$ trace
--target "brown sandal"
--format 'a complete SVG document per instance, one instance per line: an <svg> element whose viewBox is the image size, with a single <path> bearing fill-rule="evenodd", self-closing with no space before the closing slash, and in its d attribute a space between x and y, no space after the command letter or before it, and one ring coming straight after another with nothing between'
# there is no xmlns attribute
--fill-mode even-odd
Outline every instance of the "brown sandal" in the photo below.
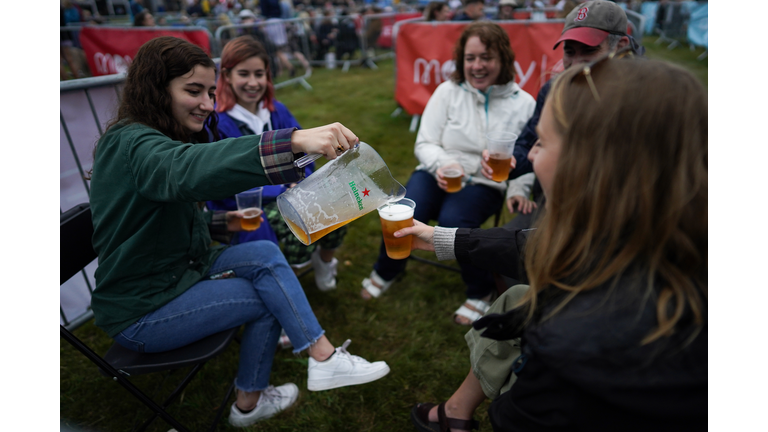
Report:
<svg viewBox="0 0 768 432"><path fill-rule="evenodd" d="M479 424L475 419L467 420L448 418L445 413L445 401L438 406L438 422L430 422L428 417L429 411L436 405L432 403L424 403L418 404L411 410L411 419L416 429L422 432L450 432L452 428L468 430L479 429Z"/></svg>

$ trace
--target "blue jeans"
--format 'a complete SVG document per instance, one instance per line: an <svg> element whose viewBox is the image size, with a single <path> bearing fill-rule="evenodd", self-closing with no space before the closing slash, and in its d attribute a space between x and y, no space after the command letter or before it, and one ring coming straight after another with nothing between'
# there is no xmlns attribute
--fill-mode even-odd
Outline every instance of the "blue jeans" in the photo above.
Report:
<svg viewBox="0 0 768 432"><path fill-rule="evenodd" d="M448 193L440 189L435 178L427 171L414 171L406 186L406 197L412 199L416 204L414 218L424 223L434 220L442 227L477 228L500 209L504 201L504 195L499 191L483 185L466 185L460 192ZM473 299L483 298L495 289L495 281L491 273L466 263L459 263L463 280L467 287L466 292L467 297ZM390 281L406 269L407 260L394 260L388 257L382 240L379 257L373 269L385 280Z"/></svg>
<svg viewBox="0 0 768 432"><path fill-rule="evenodd" d="M323 335L324 331L317 321L300 284L277 245L269 241L255 241L229 247L216 259L209 272L209 276L232 269L237 277L226 279L202 280L164 306L146 315L117 335L114 339L123 346L137 352L163 352L183 346L224 330L245 325L241 343L236 388L250 392L268 388L271 368L281 328L285 329L296 353L306 349Z"/></svg>

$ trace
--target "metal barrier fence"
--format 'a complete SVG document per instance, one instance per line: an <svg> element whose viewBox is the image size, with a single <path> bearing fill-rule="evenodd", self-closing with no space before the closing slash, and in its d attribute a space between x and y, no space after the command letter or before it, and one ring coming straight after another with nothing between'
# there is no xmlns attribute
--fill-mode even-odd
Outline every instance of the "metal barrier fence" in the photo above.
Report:
<svg viewBox="0 0 768 432"><path fill-rule="evenodd" d="M270 69L274 81L285 68L292 72L290 79L275 84L275 89L298 83L308 90L312 89L306 80L311 77L312 71L311 63L308 59L310 51L310 45L308 33L305 28L303 19L291 19L285 20L276 19L256 23L223 25L217 28L214 37L214 42L220 52L228 41L242 35L250 35L264 46L271 59ZM295 71L300 64L304 69L304 74L296 78ZM293 58L297 61L298 65L291 61Z"/></svg>
<svg viewBox="0 0 768 432"><path fill-rule="evenodd" d="M375 61L394 56L393 43L379 43L390 40L391 28L404 17L412 18L414 13L383 13L364 15L345 15L330 17L275 19L249 24L231 24L218 27L214 35L215 42L219 50L231 39L242 34L250 34L262 43L275 61L273 67L278 67L281 52L287 57L296 59L296 53L300 54L312 66L324 66L330 69L342 64L342 71L346 72L350 66L364 65L376 69ZM287 48L277 48L285 44ZM273 76L278 71L273 68ZM299 65L304 61L298 60Z"/></svg>
<svg viewBox="0 0 768 432"><path fill-rule="evenodd" d="M114 117L125 74L118 74L108 76L64 81L60 83L60 209L62 213L80 203L89 201L90 185L85 176L92 166L92 153L96 142L104 130L108 121ZM68 329L76 328L91 318L90 301L92 290L95 285L94 273L98 262L93 262L81 274L74 277L60 287L60 322Z"/></svg>
<svg viewBox="0 0 768 432"><path fill-rule="evenodd" d="M395 30L397 24L403 22L421 21L424 20L423 16L397 20L404 15L408 16L412 14L384 13L381 14L375 14L363 15L362 27L360 36L361 50L364 55L360 62L371 68L376 69L375 61L387 58L394 58ZM389 46L381 46L379 42L382 32L389 31L389 35L384 34L385 38L390 37L391 39ZM379 50L378 54L374 51Z"/></svg>
<svg viewBox="0 0 768 432"><path fill-rule="evenodd" d="M642 43L642 39L645 33L646 20L647 18L643 15L637 12L630 10L625 10L628 19L628 23L631 28L631 34L638 43Z"/></svg>
<svg viewBox="0 0 768 432"><path fill-rule="evenodd" d="M158 24L161 19L165 21L165 26L170 26L176 28L182 28L188 26L196 26L206 28L211 34L215 34L217 29L222 26L232 24L232 22L228 20L224 20L213 17L203 17L191 18L186 15L176 12L164 12L155 14L155 20ZM220 54L218 51L216 55Z"/></svg>

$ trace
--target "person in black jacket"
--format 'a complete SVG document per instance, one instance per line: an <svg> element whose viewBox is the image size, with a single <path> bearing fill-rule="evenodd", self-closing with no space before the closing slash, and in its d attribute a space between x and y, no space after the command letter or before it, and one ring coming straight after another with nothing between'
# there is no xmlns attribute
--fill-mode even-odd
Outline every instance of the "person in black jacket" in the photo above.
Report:
<svg viewBox="0 0 768 432"><path fill-rule="evenodd" d="M349 14L346 10L342 10L339 20L336 47L336 60L343 60L345 55L348 55L347 60L352 60L355 53L360 47L359 37L356 32L354 19Z"/></svg>
<svg viewBox="0 0 768 432"><path fill-rule="evenodd" d="M323 18L316 33L317 35L318 45L315 60L323 60L326 54L330 49L335 47L339 30L336 22L335 21L333 9L328 9L323 12Z"/></svg>
<svg viewBox="0 0 768 432"><path fill-rule="evenodd" d="M708 248L707 219L708 135L707 92L692 74L669 63L639 59L611 60L612 56L566 71L554 81L537 128L539 139L529 156L548 202L526 245L525 264L531 287L513 287L492 306L499 312L479 319L466 337L470 345L472 367L464 382L448 401L439 405L419 404L412 409L412 421L418 430L460 431L476 427L471 415L486 397L493 397L489 415L494 431L648 431L707 430L707 338ZM504 228L480 229L433 228L414 220L414 226L396 232L394 236L414 235L413 247L504 272L514 263L508 261L516 242L515 233Z"/></svg>

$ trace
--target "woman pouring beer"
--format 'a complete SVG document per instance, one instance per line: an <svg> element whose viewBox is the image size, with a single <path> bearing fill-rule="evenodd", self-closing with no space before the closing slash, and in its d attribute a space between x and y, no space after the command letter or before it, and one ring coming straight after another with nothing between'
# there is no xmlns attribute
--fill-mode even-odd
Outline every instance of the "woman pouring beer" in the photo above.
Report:
<svg viewBox="0 0 768 432"><path fill-rule="evenodd" d="M314 391L370 382L385 376L390 370L385 362L369 362L346 351L349 341L334 349L315 316L296 277L277 246L269 241L251 242L229 247L211 245L210 230L238 231L242 214L203 212L200 202L227 196L262 185L297 182L303 173L293 166L294 157L303 153L320 153L331 159L359 141L353 132L338 123L307 130L283 129L208 144L207 127L218 137L214 110L215 64L201 48L175 37L158 37L141 46L128 71L118 113L96 145L91 176L91 207L94 226L93 245L99 258L92 304L96 324L124 347L139 352L165 352L228 329L245 325L240 346L239 368L235 384L238 391L228 420L234 426L246 426L274 415L296 402L299 388L291 382L275 387L268 382L281 327L285 330L297 352L308 350L309 360L307 387Z"/></svg>
<svg viewBox="0 0 768 432"><path fill-rule="evenodd" d="M455 71L449 80L439 85L425 107L415 145L415 154L419 163L406 185L408 198L416 202L414 218L421 221L437 220L441 226L464 228L477 228L503 206L507 182L495 182L481 175L482 152L486 147L485 133L492 131L519 133L533 113L536 101L514 82L514 56L507 33L499 25L489 22L476 22L468 26L463 32L454 49ZM495 284L491 273L470 264L461 264L461 274L466 287L467 301L454 313L454 321L468 326L488 309ZM382 243L379 256L369 277L363 280L361 295L367 299L378 297L391 286L397 276L405 270L407 260L397 260L389 258ZM449 185L448 181L456 181L456 186Z"/></svg>

